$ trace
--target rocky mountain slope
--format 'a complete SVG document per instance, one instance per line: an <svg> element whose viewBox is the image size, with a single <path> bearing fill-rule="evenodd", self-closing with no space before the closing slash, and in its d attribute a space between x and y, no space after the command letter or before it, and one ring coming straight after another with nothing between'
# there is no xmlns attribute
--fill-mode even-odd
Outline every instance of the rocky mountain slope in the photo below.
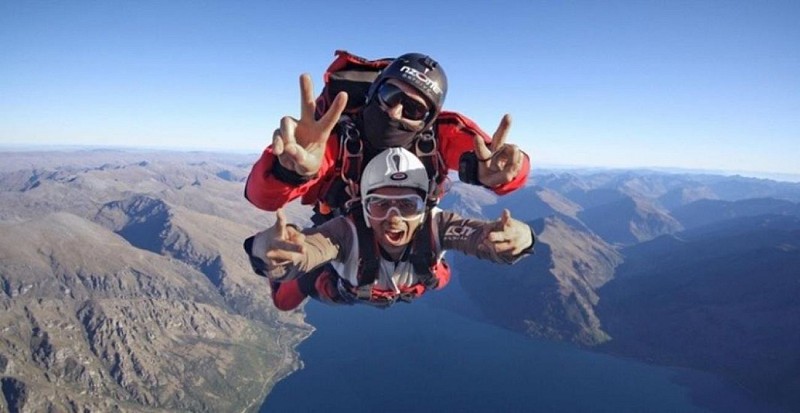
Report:
<svg viewBox="0 0 800 413"><path fill-rule="evenodd" d="M489 319L497 324L533 335L552 339L569 341L587 345L602 343L608 338L594 312L598 299L595 290L613 276L614 269L621 261L621 256L612 246L569 217L556 215L530 222L537 235L536 255L511 266L500 268L495 264L462 255L452 254L453 264L459 271L461 286Z"/></svg>
<svg viewBox="0 0 800 413"><path fill-rule="evenodd" d="M800 307L794 297L800 292L797 280L800 273L800 205L796 201L800 185L737 177L687 176L652 174L594 172L585 174L565 173L533 177L536 184L506 197L496 197L471 211L478 216L509 207L513 216L541 217L530 222L539 237L535 255L509 268L498 269L490 264L456 255L461 285L486 318L494 323L535 336L574 342L591 348L671 366L682 366L716 372L764 399L800 412L798 360ZM543 208L542 189L558 195L569 208ZM561 211L575 211L570 216Z"/></svg>
<svg viewBox="0 0 800 413"><path fill-rule="evenodd" d="M787 215L800 215L800 205L787 200L772 198L753 198L736 201L708 200L700 200L674 209L671 213L686 229L690 229L735 218L770 214Z"/></svg>
<svg viewBox="0 0 800 413"><path fill-rule="evenodd" d="M84 152L54 156L42 155L40 163L32 154L2 154L6 172L0 173L0 303L0 376L3 392L0 404L10 411L256 411L269 390L281 378L299 366L294 346L310 333L301 312L281 313L272 308L266 281L252 274L240 243L247 236L269 224L272 218L249 205L241 195L251 159L218 157L206 154L169 154ZM288 211L295 221L303 222L308 213L296 206ZM9 165L31 166L9 171Z"/></svg>
<svg viewBox="0 0 800 413"><path fill-rule="evenodd" d="M280 313L271 306L266 281L252 274L240 244L245 237L271 224L273 217L250 206L241 195L254 156L98 151L71 153L0 153L0 318L0 411L255 411L274 383L300 365L293 347L311 332L300 311ZM502 267L449 252L448 259L457 271L461 288L483 318L513 330L660 363L704 369L725 375L765 398L795 408L797 389L797 285L800 184L735 177L666 174L649 171L534 172L530 186L500 198L483 188L455 183L441 206L468 216L496 219L504 208L536 229L538 243L535 255L513 266ZM309 210L292 204L287 210L290 222L307 223Z"/></svg>
<svg viewBox="0 0 800 413"><path fill-rule="evenodd" d="M798 371L800 362L800 303L796 298L800 292L800 216L763 215L729 220L673 236L667 236L623 250L626 261L619 268L613 280L601 288L598 313L612 339L603 345L605 350L674 366L686 366L717 372L747 387L760 396L800 408L800 381Z"/></svg>

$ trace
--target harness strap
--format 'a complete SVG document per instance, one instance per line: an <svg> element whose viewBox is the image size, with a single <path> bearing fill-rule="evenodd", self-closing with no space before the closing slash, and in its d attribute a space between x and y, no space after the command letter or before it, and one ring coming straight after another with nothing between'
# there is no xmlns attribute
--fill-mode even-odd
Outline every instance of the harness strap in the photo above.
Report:
<svg viewBox="0 0 800 413"><path fill-rule="evenodd" d="M438 280L435 276L433 269L437 262L438 251L434 251L435 247L434 236L434 226L432 213L430 207L426 213L423 225L422 232L416 235L412 246L412 250L409 259L416 273L420 279L420 283L430 289L435 288L438 284Z"/></svg>
<svg viewBox="0 0 800 413"><path fill-rule="evenodd" d="M339 142L338 152L333 167L334 172L331 179L323 183L323 187L320 191L320 196L313 208L315 214L310 218L315 225L319 225L337 216L344 215L359 199L359 193L358 189L360 170L363 164L363 143L360 139L360 134L353 121L348 116L342 116L335 129Z"/></svg>
<svg viewBox="0 0 800 413"><path fill-rule="evenodd" d="M340 152L339 161L341 164L338 175L345 182L348 199L345 203L343 213L347 213L356 204L360 201L360 177L362 170L364 155L364 146L354 122L348 118L340 122Z"/></svg>
<svg viewBox="0 0 800 413"><path fill-rule="evenodd" d="M363 213L360 209L352 210L350 217L354 220L359 245L358 278L358 285L354 287L354 295L360 300L374 300L373 287L380 269L380 256L377 242L371 229L366 227L363 217ZM427 289L433 289L437 287L439 282L434 271L437 261L438 251L434 251L433 217L430 209L426 212L425 221L420 231L415 235L411 251L407 259L412 265L414 271L419 279L419 283ZM388 301L400 300L409 301L420 294L411 293L400 293Z"/></svg>
<svg viewBox="0 0 800 413"><path fill-rule="evenodd" d="M430 128L417 135L415 147L416 154L425 167L429 180L429 188L427 196L427 205L430 207L437 205L441 194L439 182L440 171L447 170L443 160L439 153L437 146L437 140L433 128Z"/></svg>
<svg viewBox="0 0 800 413"><path fill-rule="evenodd" d="M343 116L337 125L337 132L339 139L339 149L337 158L334 164L334 178L327 184L327 188L322 193L322 197L314 207L316 213L312 219L317 225L339 215L345 215L358 206L360 201L360 180L365 162L365 146L355 122L348 116ZM437 139L434 128L430 128L415 136L414 149L415 153L425 167L429 180L429 190L427 194L426 205L430 207L436 206L444 193L443 183L447 176L443 171L447 170L444 160L439 152ZM345 196L341 197L343 191Z"/></svg>
<svg viewBox="0 0 800 413"><path fill-rule="evenodd" d="M378 255L378 246L372 230L366 227L363 211L357 208L352 211L350 215L354 222L358 239L359 248L358 271L357 275L358 283L358 287L366 286L370 295L367 298L371 295L372 286L377 278L380 265Z"/></svg>

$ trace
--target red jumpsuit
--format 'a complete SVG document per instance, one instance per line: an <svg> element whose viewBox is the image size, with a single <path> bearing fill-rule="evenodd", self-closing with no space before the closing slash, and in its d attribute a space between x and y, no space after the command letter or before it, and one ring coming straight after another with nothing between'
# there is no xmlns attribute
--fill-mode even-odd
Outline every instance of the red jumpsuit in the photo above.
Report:
<svg viewBox="0 0 800 413"><path fill-rule="evenodd" d="M326 187L326 184L335 178L334 168L339 152L339 138L333 134L328 141L320 169L316 177L299 185L293 185L282 181L271 173L273 165L278 159L273 155L271 146L266 148L259 160L255 163L248 178L245 190L245 196L254 206L267 211L275 211L298 197L302 197L302 204L313 205L320 199L320 190ZM459 158L463 153L473 151L474 147L473 137L478 134L488 143L492 139L471 120L458 113L443 111L436 120L435 124L438 141L437 147L448 170L458 170ZM490 189L497 194L503 195L524 186L530 170L530 163L526 154L523 158L523 164L519 174L510 182Z"/></svg>

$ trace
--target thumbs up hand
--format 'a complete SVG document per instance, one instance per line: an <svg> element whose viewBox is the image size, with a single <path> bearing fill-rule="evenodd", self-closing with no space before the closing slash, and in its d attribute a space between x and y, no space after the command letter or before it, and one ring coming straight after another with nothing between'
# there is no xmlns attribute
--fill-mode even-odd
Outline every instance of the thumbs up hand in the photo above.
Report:
<svg viewBox="0 0 800 413"><path fill-rule="evenodd" d="M263 259L269 270L288 265L298 265L302 261L305 251L305 235L295 227L287 224L285 215L282 209L276 210L276 221L274 225L256 236L253 249L255 253L263 252Z"/></svg>
<svg viewBox="0 0 800 413"><path fill-rule="evenodd" d="M514 257L533 244L533 236L530 227L526 224L520 221L513 219L509 210L504 208L500 218L496 221L484 240L480 248L496 255L501 255Z"/></svg>

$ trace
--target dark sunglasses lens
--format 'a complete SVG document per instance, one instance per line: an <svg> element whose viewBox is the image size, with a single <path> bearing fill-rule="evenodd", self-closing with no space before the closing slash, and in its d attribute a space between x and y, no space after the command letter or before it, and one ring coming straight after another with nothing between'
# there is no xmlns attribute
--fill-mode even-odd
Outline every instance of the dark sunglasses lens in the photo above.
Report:
<svg viewBox="0 0 800 413"><path fill-rule="evenodd" d="M388 83L384 83L378 91L378 96L381 102L388 107L392 107L398 104L404 98L404 93L401 89L394 85Z"/></svg>
<svg viewBox="0 0 800 413"><path fill-rule="evenodd" d="M414 121L426 119L428 111L426 106L420 102L413 99L408 96L398 87L392 84L387 83L382 85L378 91L378 96L381 102L388 107L392 107L402 103L403 109L403 117Z"/></svg>
<svg viewBox="0 0 800 413"><path fill-rule="evenodd" d="M419 102L407 97L403 102L403 116L408 119L417 121L425 119L428 113L427 107Z"/></svg>

